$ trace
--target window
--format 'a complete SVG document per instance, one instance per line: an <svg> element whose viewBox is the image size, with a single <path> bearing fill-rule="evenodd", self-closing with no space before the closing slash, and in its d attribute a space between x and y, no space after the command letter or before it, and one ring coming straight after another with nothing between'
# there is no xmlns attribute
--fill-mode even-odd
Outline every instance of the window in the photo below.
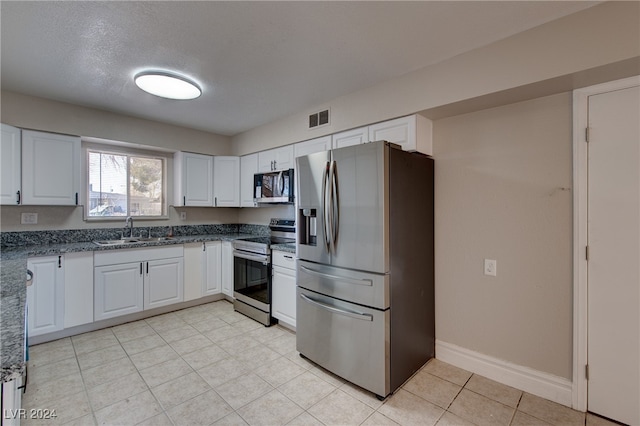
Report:
<svg viewBox="0 0 640 426"><path fill-rule="evenodd" d="M87 218L103 218L128 216L159 217L166 217L166 158L159 156L148 156L135 154L111 152L89 149L88 154L88 203Z"/></svg>

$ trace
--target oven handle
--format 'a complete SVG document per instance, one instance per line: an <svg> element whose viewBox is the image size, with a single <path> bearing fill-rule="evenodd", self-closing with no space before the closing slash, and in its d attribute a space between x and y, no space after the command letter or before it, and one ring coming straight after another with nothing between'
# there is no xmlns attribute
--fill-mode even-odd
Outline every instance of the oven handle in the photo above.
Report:
<svg viewBox="0 0 640 426"><path fill-rule="evenodd" d="M244 259L256 261L260 262L264 264L268 264L269 260L269 257L267 256L256 255L248 253L242 251L234 250L233 253L234 257L236 257Z"/></svg>
<svg viewBox="0 0 640 426"><path fill-rule="evenodd" d="M340 309L334 307L320 302L310 298L303 294L300 294L300 298L309 303L316 306L334 313L350 317L356 319L368 321L373 321L373 316L369 314L364 313L356 312Z"/></svg>

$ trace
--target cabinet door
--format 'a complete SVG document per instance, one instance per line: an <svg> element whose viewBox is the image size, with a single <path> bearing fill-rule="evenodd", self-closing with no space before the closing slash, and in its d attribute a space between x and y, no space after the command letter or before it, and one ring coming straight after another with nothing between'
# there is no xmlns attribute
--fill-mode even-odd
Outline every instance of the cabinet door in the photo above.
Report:
<svg viewBox="0 0 640 426"><path fill-rule="evenodd" d="M278 266L273 266L272 271L272 315L280 321L290 326L295 328L296 324L296 271Z"/></svg>
<svg viewBox="0 0 640 426"><path fill-rule="evenodd" d="M241 207L257 207L257 203L253 200L255 196L254 191L254 174L258 172L258 153L242 156L240 162L240 183Z"/></svg>
<svg viewBox="0 0 640 426"><path fill-rule="evenodd" d="M81 144L80 137L47 133L27 130L22 130L22 204L29 205L77 205L80 185L80 156Z"/></svg>
<svg viewBox="0 0 640 426"><path fill-rule="evenodd" d="M23 392L21 388L23 384L23 377L17 377L19 378L2 383L2 426L19 426L21 417L27 415L21 411L22 395Z"/></svg>
<svg viewBox="0 0 640 426"><path fill-rule="evenodd" d="M356 145L365 143L369 141L368 127L361 127L332 135L332 145L333 149Z"/></svg>
<svg viewBox="0 0 640 426"><path fill-rule="evenodd" d="M233 248L232 243L228 241L224 241L222 244L221 263L221 272L222 290L223 294L233 298L234 282L234 269Z"/></svg>
<svg viewBox="0 0 640 426"><path fill-rule="evenodd" d="M184 245L184 301L187 301L199 298L203 296L204 249L205 247L204 243L190 243Z"/></svg>
<svg viewBox="0 0 640 426"><path fill-rule="evenodd" d="M239 157L231 156L216 156L214 159L214 166L213 170L214 176L213 180L214 192L214 206L219 207L240 207L240 161Z"/></svg>
<svg viewBox="0 0 640 426"><path fill-rule="evenodd" d="M205 206L209 207L213 206L213 156L183 152L179 152L174 155L174 165L175 183L174 187L175 195L174 205L179 206Z"/></svg>
<svg viewBox="0 0 640 426"><path fill-rule="evenodd" d="M33 336L62 330L64 326L64 274L62 256L48 256L28 259L27 266L33 273L33 282L27 289L28 321L28 335Z"/></svg>
<svg viewBox="0 0 640 426"><path fill-rule="evenodd" d="M94 320L100 320L141 311L143 310L143 267L144 262L135 262L131 263L103 266L94 268Z"/></svg>
<svg viewBox="0 0 640 426"><path fill-rule="evenodd" d="M270 150L264 151L258 153L259 172L265 172L279 170L285 170L294 167L294 162L293 145L288 145L286 146Z"/></svg>
<svg viewBox="0 0 640 426"><path fill-rule="evenodd" d="M203 295L219 294L221 290L220 282L221 280L221 242L219 241L205 243L204 260L204 278L202 282L203 287L202 290Z"/></svg>
<svg viewBox="0 0 640 426"><path fill-rule="evenodd" d="M86 302L94 300L93 267L93 252L79 252L77 253L67 253L63 256L65 273L64 290L65 297L64 306L64 328L68 328L93 322L94 317L93 308L93 303Z"/></svg>
<svg viewBox="0 0 640 426"><path fill-rule="evenodd" d="M313 139L297 143L294 146L294 158L311 154L318 152L327 151L332 148L332 135L322 137Z"/></svg>
<svg viewBox="0 0 640 426"><path fill-rule="evenodd" d="M145 262L144 291L144 309L151 309L157 307L169 305L183 301L183 258L172 258L168 259L154 260Z"/></svg>
<svg viewBox="0 0 640 426"><path fill-rule="evenodd" d="M432 154L432 122L424 117L417 115L407 116L369 126L369 137L370 141L384 140L395 143L401 146L403 150L410 151L418 151L430 155Z"/></svg>
<svg viewBox="0 0 640 426"><path fill-rule="evenodd" d="M1 135L0 144L0 204L5 205L13 205L20 204L21 178L21 133L20 129L4 124L0 124Z"/></svg>

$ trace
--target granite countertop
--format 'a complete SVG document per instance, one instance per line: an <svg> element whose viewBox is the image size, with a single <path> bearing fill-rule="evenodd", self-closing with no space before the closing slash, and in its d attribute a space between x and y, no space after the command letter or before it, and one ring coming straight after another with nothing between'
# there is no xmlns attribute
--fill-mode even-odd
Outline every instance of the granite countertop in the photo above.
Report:
<svg viewBox="0 0 640 426"><path fill-rule="evenodd" d="M270 246L271 250L283 251L285 252L292 253L296 254L296 245L292 243L287 243L283 244L273 244Z"/></svg>
<svg viewBox="0 0 640 426"><path fill-rule="evenodd" d="M92 252L183 244L212 241L229 241L265 234L264 227L247 225L230 225L221 227L217 225L212 229L205 227L194 231L212 231L214 232L186 235L176 235L170 240L111 246L100 246L92 242L93 240L108 239L115 239L110 235L106 237L98 232L88 231L81 231L82 236L87 239L87 233L91 233L92 238L88 241L72 242L73 236L65 235L60 238L60 233L71 234L73 231L49 231L22 233L3 233L3 244L0 254L0 355L1 364L0 382L12 380L21 376L25 370L24 354L25 342L24 330L25 318L27 257L57 255L66 253L92 251ZM52 241L49 245L37 239ZM12 234L28 234L26 237ZM14 242L21 237L20 243ZM37 237L36 234L46 234Z"/></svg>

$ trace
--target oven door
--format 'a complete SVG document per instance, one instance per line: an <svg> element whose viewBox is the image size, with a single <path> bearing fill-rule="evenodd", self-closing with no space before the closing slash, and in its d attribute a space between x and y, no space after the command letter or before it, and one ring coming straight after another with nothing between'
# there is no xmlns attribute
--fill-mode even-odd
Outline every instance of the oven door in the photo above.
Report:
<svg viewBox="0 0 640 426"><path fill-rule="evenodd" d="M271 287L271 277L270 256L251 253L240 250L234 250L234 296L237 300L261 310L266 313L270 313Z"/></svg>

